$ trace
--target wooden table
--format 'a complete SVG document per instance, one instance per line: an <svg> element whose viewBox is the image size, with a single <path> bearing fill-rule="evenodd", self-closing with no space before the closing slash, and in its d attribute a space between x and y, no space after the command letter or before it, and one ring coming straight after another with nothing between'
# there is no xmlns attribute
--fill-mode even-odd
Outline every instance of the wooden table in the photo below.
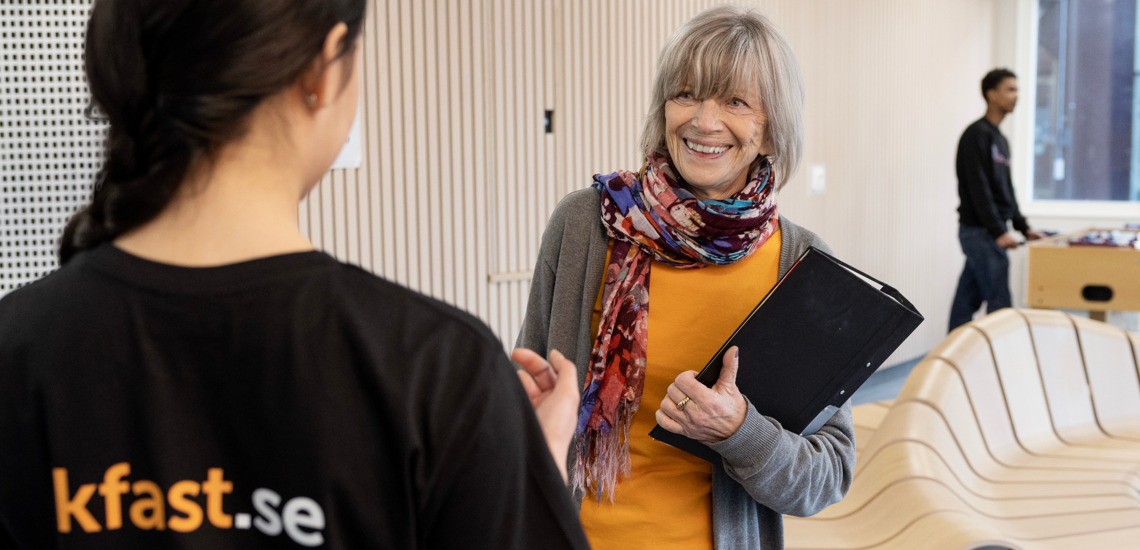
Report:
<svg viewBox="0 0 1140 550"><path fill-rule="evenodd" d="M1089 309L1091 319L1105 321L1105 311L1140 311L1140 249L1091 246L1069 246L1069 238L1102 229L1090 229L1068 235L1058 235L1028 243L1029 305L1035 308Z"/></svg>

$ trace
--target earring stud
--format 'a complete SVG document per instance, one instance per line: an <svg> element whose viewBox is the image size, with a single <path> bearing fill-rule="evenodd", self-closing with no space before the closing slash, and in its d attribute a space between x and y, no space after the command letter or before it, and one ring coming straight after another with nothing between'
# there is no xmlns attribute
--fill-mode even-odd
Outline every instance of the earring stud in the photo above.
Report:
<svg viewBox="0 0 1140 550"><path fill-rule="evenodd" d="M305 99L306 103L310 106L312 106L316 104L318 98L316 94L315 93L313 94L309 94Z"/></svg>

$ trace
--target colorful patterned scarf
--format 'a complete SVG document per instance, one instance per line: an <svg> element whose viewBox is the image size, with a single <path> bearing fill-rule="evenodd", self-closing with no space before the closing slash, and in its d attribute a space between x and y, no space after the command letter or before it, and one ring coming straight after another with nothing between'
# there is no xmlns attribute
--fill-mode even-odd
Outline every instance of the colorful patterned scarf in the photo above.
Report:
<svg viewBox="0 0 1140 550"><path fill-rule="evenodd" d="M572 480L578 491L590 490L612 502L617 482L630 474L628 431L641 400L646 364L650 269L652 259L682 269L735 263L757 251L776 229L778 217L769 164L765 158L754 166L744 189L729 199L697 201L674 171L667 155L653 153L639 174L623 171L595 176L593 186L601 192L601 219L614 242L604 278L601 321L586 380L577 428L577 457Z"/></svg>

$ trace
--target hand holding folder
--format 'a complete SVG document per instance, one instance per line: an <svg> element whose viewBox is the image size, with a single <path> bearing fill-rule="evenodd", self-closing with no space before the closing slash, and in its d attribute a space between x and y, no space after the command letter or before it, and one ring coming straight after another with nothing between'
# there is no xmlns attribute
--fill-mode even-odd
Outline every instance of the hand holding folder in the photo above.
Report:
<svg viewBox="0 0 1140 550"><path fill-rule="evenodd" d="M818 430L923 321L923 317L898 291L813 247L809 249L767 295L706 365L695 380L711 388L720 377L724 355L733 345L740 348L739 366L735 377L738 388L759 413L775 420L786 430L806 437ZM720 456L697 440L664 429L660 423L650 433L651 437L714 463L719 463Z"/></svg>
<svg viewBox="0 0 1140 550"><path fill-rule="evenodd" d="M736 384L736 377L739 365L739 349L733 346L724 355L724 364L719 377L712 387L707 387L696 378L698 372L684 371L670 387L655 416L658 424L670 432L684 435L698 441L721 441L735 434L743 422L748 409L747 403Z"/></svg>

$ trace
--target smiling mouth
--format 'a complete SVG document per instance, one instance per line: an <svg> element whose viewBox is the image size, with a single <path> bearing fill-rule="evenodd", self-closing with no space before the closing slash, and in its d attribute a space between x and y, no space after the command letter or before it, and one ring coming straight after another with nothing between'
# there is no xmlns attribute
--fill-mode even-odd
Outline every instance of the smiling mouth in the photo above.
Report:
<svg viewBox="0 0 1140 550"><path fill-rule="evenodd" d="M689 149L697 153L710 154L719 154L726 151L731 147L727 146L710 146L704 145L685 139L683 141Z"/></svg>

